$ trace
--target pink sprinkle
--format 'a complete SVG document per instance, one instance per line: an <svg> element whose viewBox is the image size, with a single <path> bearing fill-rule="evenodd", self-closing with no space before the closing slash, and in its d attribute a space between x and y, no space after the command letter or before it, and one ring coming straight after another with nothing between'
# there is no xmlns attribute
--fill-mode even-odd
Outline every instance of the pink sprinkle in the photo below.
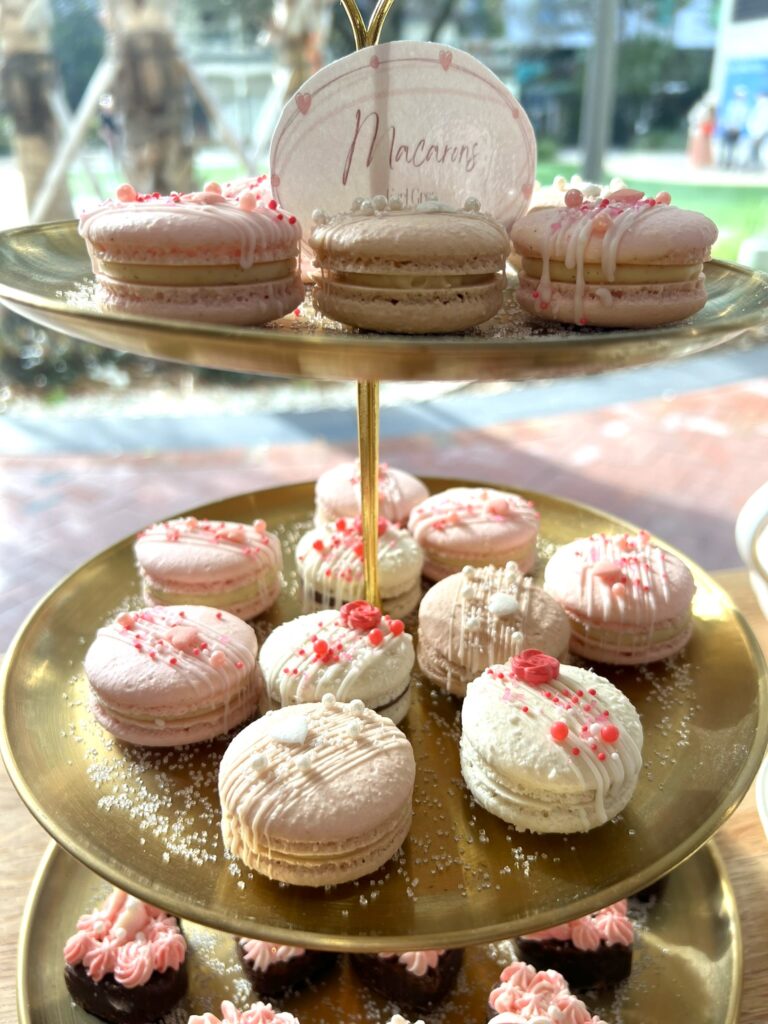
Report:
<svg viewBox="0 0 768 1024"><path fill-rule="evenodd" d="M603 761L607 758L606 757L605 753L601 752L597 754L597 758L599 761Z"/></svg>
<svg viewBox="0 0 768 1024"><path fill-rule="evenodd" d="M223 619L223 613L220 611L219 610L216 614L216 618L219 620Z"/></svg>
<svg viewBox="0 0 768 1024"><path fill-rule="evenodd" d="M237 661L234 663L236 669L241 669L244 667L244 663L241 661Z"/></svg>
<svg viewBox="0 0 768 1024"><path fill-rule="evenodd" d="M573 756L579 756L580 752L579 748L573 747L571 753L572 751Z"/></svg>
<svg viewBox="0 0 768 1024"><path fill-rule="evenodd" d="M227 663L227 658L224 652L220 650L216 650L212 652L210 659L210 665L215 668L223 667Z"/></svg>

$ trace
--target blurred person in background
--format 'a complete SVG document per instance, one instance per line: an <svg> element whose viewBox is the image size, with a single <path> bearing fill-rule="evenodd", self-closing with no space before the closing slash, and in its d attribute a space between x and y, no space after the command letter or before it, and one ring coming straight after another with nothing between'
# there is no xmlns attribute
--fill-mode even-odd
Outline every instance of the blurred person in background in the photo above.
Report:
<svg viewBox="0 0 768 1024"><path fill-rule="evenodd" d="M768 139L768 93L762 92L756 98L747 118L746 125L746 131L750 144L749 162L751 167L757 170L764 169L763 149Z"/></svg>
<svg viewBox="0 0 768 1024"><path fill-rule="evenodd" d="M720 156L720 163L725 169L734 167L737 146L745 129L750 110L747 98L747 89L743 86L736 86L730 98L725 104L719 120L719 126L722 130L722 146Z"/></svg>
<svg viewBox="0 0 768 1024"><path fill-rule="evenodd" d="M708 92L696 102L687 115L688 127L688 137L687 154L692 165L696 167L707 167L713 164L712 139L715 130L716 118L716 110L712 95Z"/></svg>

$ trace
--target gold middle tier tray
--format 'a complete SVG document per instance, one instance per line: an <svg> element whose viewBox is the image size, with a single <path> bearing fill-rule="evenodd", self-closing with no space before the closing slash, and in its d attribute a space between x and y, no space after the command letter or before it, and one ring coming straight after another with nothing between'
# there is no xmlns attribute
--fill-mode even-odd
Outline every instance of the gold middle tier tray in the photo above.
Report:
<svg viewBox="0 0 768 1024"><path fill-rule="evenodd" d="M401 855L372 876L324 892L275 884L227 858L220 837L215 775L226 741L161 751L119 745L95 723L89 712L81 660L98 627L120 610L141 605L130 537L78 569L40 603L18 635L6 659L3 699L3 752L11 778L34 814L60 844L101 876L174 913L214 928L307 947L366 951L446 947L491 941L544 927L592 911L645 886L686 859L708 839L736 807L757 770L768 735L766 666L752 634L726 594L698 567L691 565L696 581L694 636L683 654L669 664L607 672L641 711L646 737L643 772L632 802L615 821L584 835L542 836L518 833L470 802L458 768L458 703L416 676L416 698L404 724L417 756L416 818ZM276 607L256 625L262 637L275 625L300 613L300 590L293 560L295 543L311 516L313 488L309 483L248 494L194 510L199 517L245 521L261 516L280 534L286 554L286 588ZM529 494L542 513L539 572L552 546L595 531L625 529L628 525L595 510L543 495ZM431 490L441 490L460 481L430 479Z"/></svg>
<svg viewBox="0 0 768 1024"><path fill-rule="evenodd" d="M514 274L501 313L486 323L463 334L411 336L362 333L318 316L309 298L297 314L263 327L246 328L157 319L101 311L94 295L94 282L85 246L74 221L30 226L0 233L0 300L11 309L47 327L104 346L154 358L226 370L332 380L523 380L599 372L685 356L727 343L768 318L768 275L733 264L714 260L705 267L709 299L704 309L686 321L651 330L605 330L569 327L529 318L514 300Z"/></svg>

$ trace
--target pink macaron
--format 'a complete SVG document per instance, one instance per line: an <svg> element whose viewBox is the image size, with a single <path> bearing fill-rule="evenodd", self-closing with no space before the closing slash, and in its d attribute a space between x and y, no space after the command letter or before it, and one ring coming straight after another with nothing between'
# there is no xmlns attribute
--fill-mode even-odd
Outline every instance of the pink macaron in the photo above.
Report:
<svg viewBox="0 0 768 1024"><path fill-rule="evenodd" d="M514 561L523 573L528 572L534 567L540 516L532 502L519 495L489 488L455 487L433 495L420 503L409 513L408 528L424 551L425 558L423 573L428 579L439 580L461 570L464 566L503 565Z"/></svg>
<svg viewBox="0 0 768 1024"><path fill-rule="evenodd" d="M137 536L134 549L142 581L144 600L150 604L202 604L226 610L244 619L249 619L267 610L277 598L282 586L282 554L279 539L267 530L263 520L255 520L252 524L207 520L188 516L153 525Z"/></svg>
<svg viewBox="0 0 768 1024"><path fill-rule="evenodd" d="M524 310L546 320L604 327L652 327L686 318L703 307L707 298L703 266L718 235L716 225L703 214L671 206L669 192L653 198L633 189L621 188L602 198L586 198L579 188L565 192L565 207L540 207L530 210L511 230L514 249L522 263L517 299Z"/></svg>
<svg viewBox="0 0 768 1024"><path fill-rule="evenodd" d="M210 182L202 192L169 195L139 194L130 184L119 187L116 197L81 215L79 230L89 250L101 306L108 311L203 322L249 325L261 324L292 312L304 300L304 289L297 269L301 229L295 217L270 198L258 199L249 188L233 197L224 196L219 185Z"/></svg>
<svg viewBox="0 0 768 1024"><path fill-rule="evenodd" d="M361 486L360 463L356 460L339 464L326 471L317 480L315 492L315 520L318 525L343 517L358 516L361 510ZM428 490L421 480L411 474L381 462L378 467L378 481L379 515L397 525L404 525L413 507L428 497Z"/></svg>
<svg viewBox="0 0 768 1024"><path fill-rule="evenodd" d="M693 576L687 566L675 555L652 542L646 531L633 534L598 534L576 540L560 548L545 567L544 588L560 603L571 621L570 649L583 657L608 664L629 665L656 661L674 655L686 645L692 633L691 603L695 589Z"/></svg>
<svg viewBox="0 0 768 1024"><path fill-rule="evenodd" d="M98 632L87 653L84 665L91 691L91 710L101 725L119 739L137 745L164 747L210 739L239 725L257 712L264 685L257 661L258 644L253 629L237 617L218 609L192 605L172 607L153 607L134 612L124 612Z"/></svg>

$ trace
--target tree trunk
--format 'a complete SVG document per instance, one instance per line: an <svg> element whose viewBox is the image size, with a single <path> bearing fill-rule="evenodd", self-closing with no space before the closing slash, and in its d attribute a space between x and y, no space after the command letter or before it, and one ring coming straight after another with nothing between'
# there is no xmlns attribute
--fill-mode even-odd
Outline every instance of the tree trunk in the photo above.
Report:
<svg viewBox="0 0 768 1024"><path fill-rule="evenodd" d="M2 43L3 59L0 81L4 106L10 116L14 131L14 148L24 183L28 210L31 210L56 151L58 134L49 99L55 87L56 67L50 50L49 13L47 3L42 0L4 0L0 5L0 39ZM63 219L72 217L72 207L66 182L62 182L53 198L49 212L52 219Z"/></svg>
<svg viewBox="0 0 768 1024"><path fill-rule="evenodd" d="M120 135L118 151L126 178L141 192L191 191L193 187L193 153L190 88L184 65L177 51L170 23L163 12L151 4L145 4L139 0L113 0L110 16L117 69L114 88L114 108Z"/></svg>

